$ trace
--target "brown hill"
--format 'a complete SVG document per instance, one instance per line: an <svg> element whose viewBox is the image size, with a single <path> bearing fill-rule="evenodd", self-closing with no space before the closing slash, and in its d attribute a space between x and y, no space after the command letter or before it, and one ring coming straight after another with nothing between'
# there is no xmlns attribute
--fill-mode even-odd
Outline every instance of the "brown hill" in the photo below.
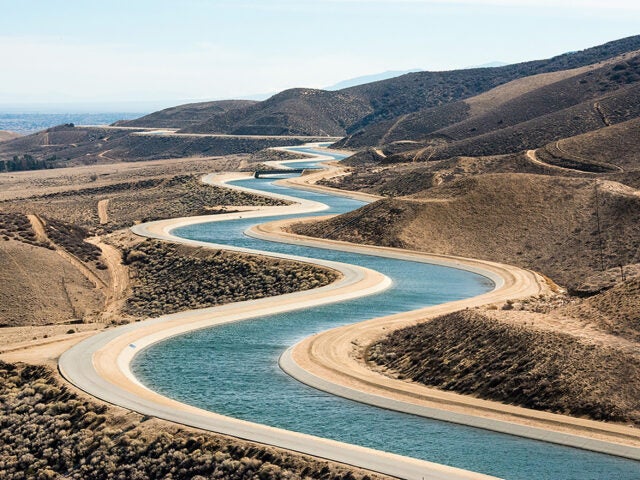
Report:
<svg viewBox="0 0 640 480"><path fill-rule="evenodd" d="M521 150L540 147L550 142L584 133L629 120L640 116L640 54L616 62L536 89L471 116L471 106L465 103L467 117L459 122L457 118L450 119L449 115L454 106L432 111L421 119L428 124L404 122L382 138L387 141L396 140L399 134L422 142L421 146L401 155L399 159L434 160L459 155L477 156L516 152ZM456 122L440 129L438 122L443 120ZM389 161L397 161L399 157L391 157Z"/></svg>
<svg viewBox="0 0 640 480"><path fill-rule="evenodd" d="M241 135L308 135L341 136L345 134L346 128L371 111L369 104L362 98L347 93L298 88L284 91L260 103L226 113L214 115L202 123L187 127L182 131L192 133L225 133Z"/></svg>
<svg viewBox="0 0 640 480"><path fill-rule="evenodd" d="M169 108L132 120L116 122L114 125L136 127L167 128L183 128L206 121L211 116L250 106L258 102L247 100L224 100L218 101L195 103L187 104Z"/></svg>
<svg viewBox="0 0 640 480"><path fill-rule="evenodd" d="M633 190L618 183L598 180L526 174L489 174L455 180L405 197L385 199L332 219L311 224L299 224L292 228L300 234L372 244L395 246L437 253L458 255L498 261L535 269L549 276L558 283L573 288L592 272L619 265L640 262L640 252L637 247L640 236L640 196Z"/></svg>
<svg viewBox="0 0 640 480"><path fill-rule="evenodd" d="M600 169L617 173L616 178L624 179L625 175L620 173L635 171L640 169L640 117L584 134L559 140L548 144L536 152L539 158L550 164L585 171L596 171Z"/></svg>
<svg viewBox="0 0 640 480"><path fill-rule="evenodd" d="M469 98L514 80L532 75L569 70L594 64L628 52L640 50L640 36L633 36L577 52L573 52L548 59L522 63L495 68L475 69L446 72L421 72L408 74L397 78L355 87L344 91L369 99L375 111L348 129L349 136L338 144L354 148L377 145L382 137L402 115L411 114ZM368 126L393 119L385 130ZM378 129L377 135L371 135L367 132L368 128ZM455 118L461 115L460 111L448 112ZM444 124L449 119L440 120L440 126Z"/></svg>
<svg viewBox="0 0 640 480"><path fill-rule="evenodd" d="M576 305L569 306L563 309L563 313L597 324L602 329L610 333L640 343L640 277L635 277L625 282L621 282L604 292L584 300Z"/></svg>
<svg viewBox="0 0 640 480"><path fill-rule="evenodd" d="M352 190L392 197L402 197L458 180L483 174L504 173L529 173L555 176L592 177L593 175L574 170L562 170L552 165L533 161L527 154L517 154L481 157L457 157L439 161L402 163L379 163L385 160L380 155L366 154L373 149L366 149L343 161L350 166L349 174L318 182L324 185L341 189ZM602 178L610 179L619 175L603 175Z"/></svg>
<svg viewBox="0 0 640 480"><path fill-rule="evenodd" d="M16 138L20 138L21 134L15 132L0 130L0 142L2 142L15 139Z"/></svg>
<svg viewBox="0 0 640 480"><path fill-rule="evenodd" d="M395 120L374 125L345 141L347 145L357 137L363 142L368 135L367 142L382 145L408 139L418 140L427 139L436 132L444 138L451 140L458 140L482 134L497 128L504 128L538 116L544 112L549 113L593 96L595 90L601 94L618 86L602 73L613 67L626 64L635 54L626 53L603 62L564 71L534 75L518 79L462 101L457 102L403 116ZM559 102L548 100L560 98ZM579 88L575 88L576 82Z"/></svg>
<svg viewBox="0 0 640 480"><path fill-rule="evenodd" d="M600 344L565 333L512 324L491 318L490 314L467 310L447 315L409 328L398 330L368 348L369 360L388 369L389 374L442 389L541 410L608 421L625 422L640 425L640 359L636 352Z"/></svg>
<svg viewBox="0 0 640 480"><path fill-rule="evenodd" d="M322 141L324 137L304 139L291 138L283 139L275 137L257 137L253 138L228 136L220 137L214 136L184 135L166 134L168 135L144 134L141 130L76 127L72 125L61 125L41 132L0 143L0 172L28 170L131 161L189 157L207 157L256 152L265 148L279 146L286 142L289 145L296 145L315 140Z"/></svg>
<svg viewBox="0 0 640 480"><path fill-rule="evenodd" d="M569 70L597 63L624 53L640 49L640 35L619 40L578 52L574 52L547 59L521 63L502 67L469 69L444 72L419 72L332 92L301 88L284 91L263 102L244 105L236 102L226 106L216 102L186 105L155 113L125 124L135 126L169 127L184 128L184 132L272 135L292 134L350 136L340 145L354 147L376 145L389 129L403 116L457 102L472 97L519 78L546 73ZM442 119L434 124L441 128L467 117L466 104L454 106ZM376 124L387 121L392 122L381 129ZM429 122L419 116L419 124L424 125ZM374 134L365 133L370 125Z"/></svg>

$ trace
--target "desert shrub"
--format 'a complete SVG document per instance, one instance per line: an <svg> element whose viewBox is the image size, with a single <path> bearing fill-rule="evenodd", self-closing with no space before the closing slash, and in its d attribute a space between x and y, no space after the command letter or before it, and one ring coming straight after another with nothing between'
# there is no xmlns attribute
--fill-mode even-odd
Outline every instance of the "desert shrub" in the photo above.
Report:
<svg viewBox="0 0 640 480"><path fill-rule="evenodd" d="M98 262L101 255L101 250L96 246L85 241L85 238L90 236L89 232L85 229L79 226L66 223L55 219L47 218L45 227L47 235L52 241L61 246L70 253L74 255L84 262Z"/></svg>
<svg viewBox="0 0 640 480"><path fill-rule="evenodd" d="M186 432L170 424L148 426L150 419L133 413L123 415L110 410L105 406L77 395L59 383L50 369L38 366L8 364L0 361L0 476L3 480L64 478L81 480L171 478L175 479L216 478L250 479L303 478L345 478L366 479L366 475L356 472L355 476L346 468L323 461L266 446L260 446L211 434Z"/></svg>
<svg viewBox="0 0 640 480"><path fill-rule="evenodd" d="M460 311L411 327L398 330L370 347L368 351L369 360L390 370L397 376L442 389L541 410L578 416L585 416L598 420L631 422L640 425L640 361L637 356L613 348L584 343L570 335L509 325L471 311Z"/></svg>
<svg viewBox="0 0 640 480"><path fill-rule="evenodd" d="M36 239L35 233L27 216L20 213L8 213L0 212L0 233L6 241L7 240L11 239L38 246L46 246L41 244Z"/></svg>
<svg viewBox="0 0 640 480"><path fill-rule="evenodd" d="M318 287L329 284L337 278L333 271L301 263L197 248L182 247L153 240L143 242L124 253L125 262L133 266L135 281L132 294L127 301L125 309L128 313L139 316L154 316L189 309L202 308L221 304L284 294Z"/></svg>

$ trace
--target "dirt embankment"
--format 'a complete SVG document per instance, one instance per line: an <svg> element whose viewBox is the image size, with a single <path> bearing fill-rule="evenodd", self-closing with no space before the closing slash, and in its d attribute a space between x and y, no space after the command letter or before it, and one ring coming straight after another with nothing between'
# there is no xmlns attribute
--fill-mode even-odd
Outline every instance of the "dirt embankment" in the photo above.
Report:
<svg viewBox="0 0 640 480"><path fill-rule="evenodd" d="M310 265L252 255L247 255L208 249L174 245L154 240L142 241L138 239L122 249L124 261L132 271L133 280L132 291L125 304L124 312L137 317L153 316L241 301L279 295L324 286L336 280L338 275L330 270Z"/></svg>
<svg viewBox="0 0 640 480"><path fill-rule="evenodd" d="M567 306L564 313L568 315L596 325L604 331L631 341L640 343L640 276L624 282L619 283L610 289L573 305Z"/></svg>
<svg viewBox="0 0 640 480"><path fill-rule="evenodd" d="M448 254L497 261L534 269L547 275L559 284L573 288L595 272L640 262L637 240L640 236L640 197L631 189L616 183L597 180L525 174L493 174L460 179L404 197L384 199L344 215L316 223L304 223L293 226L294 233L355 242L400 247L441 254Z"/></svg>
<svg viewBox="0 0 640 480"><path fill-rule="evenodd" d="M98 249L97 256L93 246L87 244L85 249L81 238L75 236L81 229L67 230L64 224L56 223L48 229L38 222L38 232L25 214L0 214L0 280L3 286L0 290L0 326L40 325L80 321L97 321L104 302L104 292L95 286L103 281L98 275L100 263ZM83 259L75 257L74 253L80 255ZM72 230L74 235L67 236ZM46 232L52 233L50 238Z"/></svg>
<svg viewBox="0 0 640 480"><path fill-rule="evenodd" d="M385 477L279 449L191 429L180 428L173 424L97 403L61 384L49 368L0 362L0 404L3 410L0 420L0 477L8 480L30 478L106 479L111 478L167 478L203 480L207 478L252 479L258 478L266 480L285 478L332 478L350 480L380 479Z"/></svg>
<svg viewBox="0 0 640 480"><path fill-rule="evenodd" d="M598 420L629 423L640 426L640 358L637 345L599 335L579 336L563 332L558 326L562 321L551 327L536 324L543 317L525 316L525 321L510 321L508 314L495 316L489 311L466 310L457 312L411 327L396 331L368 348L368 360L374 369L383 369L385 374L455 392L530 408ZM598 341L593 338L603 337L604 341Z"/></svg>

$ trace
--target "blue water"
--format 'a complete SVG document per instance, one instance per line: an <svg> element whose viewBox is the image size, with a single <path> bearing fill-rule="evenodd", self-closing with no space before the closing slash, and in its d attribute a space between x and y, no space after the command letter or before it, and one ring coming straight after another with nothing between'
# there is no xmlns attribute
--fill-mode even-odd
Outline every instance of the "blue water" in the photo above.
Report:
<svg viewBox="0 0 640 480"><path fill-rule="evenodd" d="M261 241L244 236L242 232L249 226L270 219L247 219L229 222L202 224L177 229L174 233L185 238L340 261L365 266L383 272L393 279L393 287L380 294L342 303L260 318L199 331L172 338L143 351L134 361L133 371L146 385L168 396L199 407L238 418L370 447L511 479L640 479L640 463L618 458L380 409L333 396L303 385L284 374L277 366L278 357L286 348L311 334L344 324L481 294L493 288L491 282L483 277L468 272L425 264ZM320 201L330 206L330 210L315 215L346 212L364 205L354 200L289 189L272 184L272 179L251 179L235 183L260 190L273 191Z"/></svg>

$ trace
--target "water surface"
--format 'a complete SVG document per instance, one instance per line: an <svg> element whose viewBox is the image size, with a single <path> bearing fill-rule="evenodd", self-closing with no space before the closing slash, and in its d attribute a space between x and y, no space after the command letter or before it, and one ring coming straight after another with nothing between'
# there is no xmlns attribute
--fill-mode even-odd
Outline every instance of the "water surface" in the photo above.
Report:
<svg viewBox="0 0 640 480"><path fill-rule="evenodd" d="M492 283L482 276L464 271L421 263L262 241L245 236L243 232L249 226L282 217L273 217L266 219L250 219L194 225L177 229L173 233L184 238L339 261L360 265L380 271L392 278L393 288L376 295L340 303L254 319L193 332L166 340L147 349L134 359L133 370L137 377L151 388L180 401L229 416L405 455L511 479L640 479L640 464L629 460L389 411L340 398L308 387L287 376L277 366L278 357L290 346L311 334L341 325L478 295L493 289ZM311 215L346 212L362 206L359 201L273 185L273 179L250 179L234 183L247 187L320 201L330 206L329 210ZM305 161L301 165L312 166L313 162Z"/></svg>

